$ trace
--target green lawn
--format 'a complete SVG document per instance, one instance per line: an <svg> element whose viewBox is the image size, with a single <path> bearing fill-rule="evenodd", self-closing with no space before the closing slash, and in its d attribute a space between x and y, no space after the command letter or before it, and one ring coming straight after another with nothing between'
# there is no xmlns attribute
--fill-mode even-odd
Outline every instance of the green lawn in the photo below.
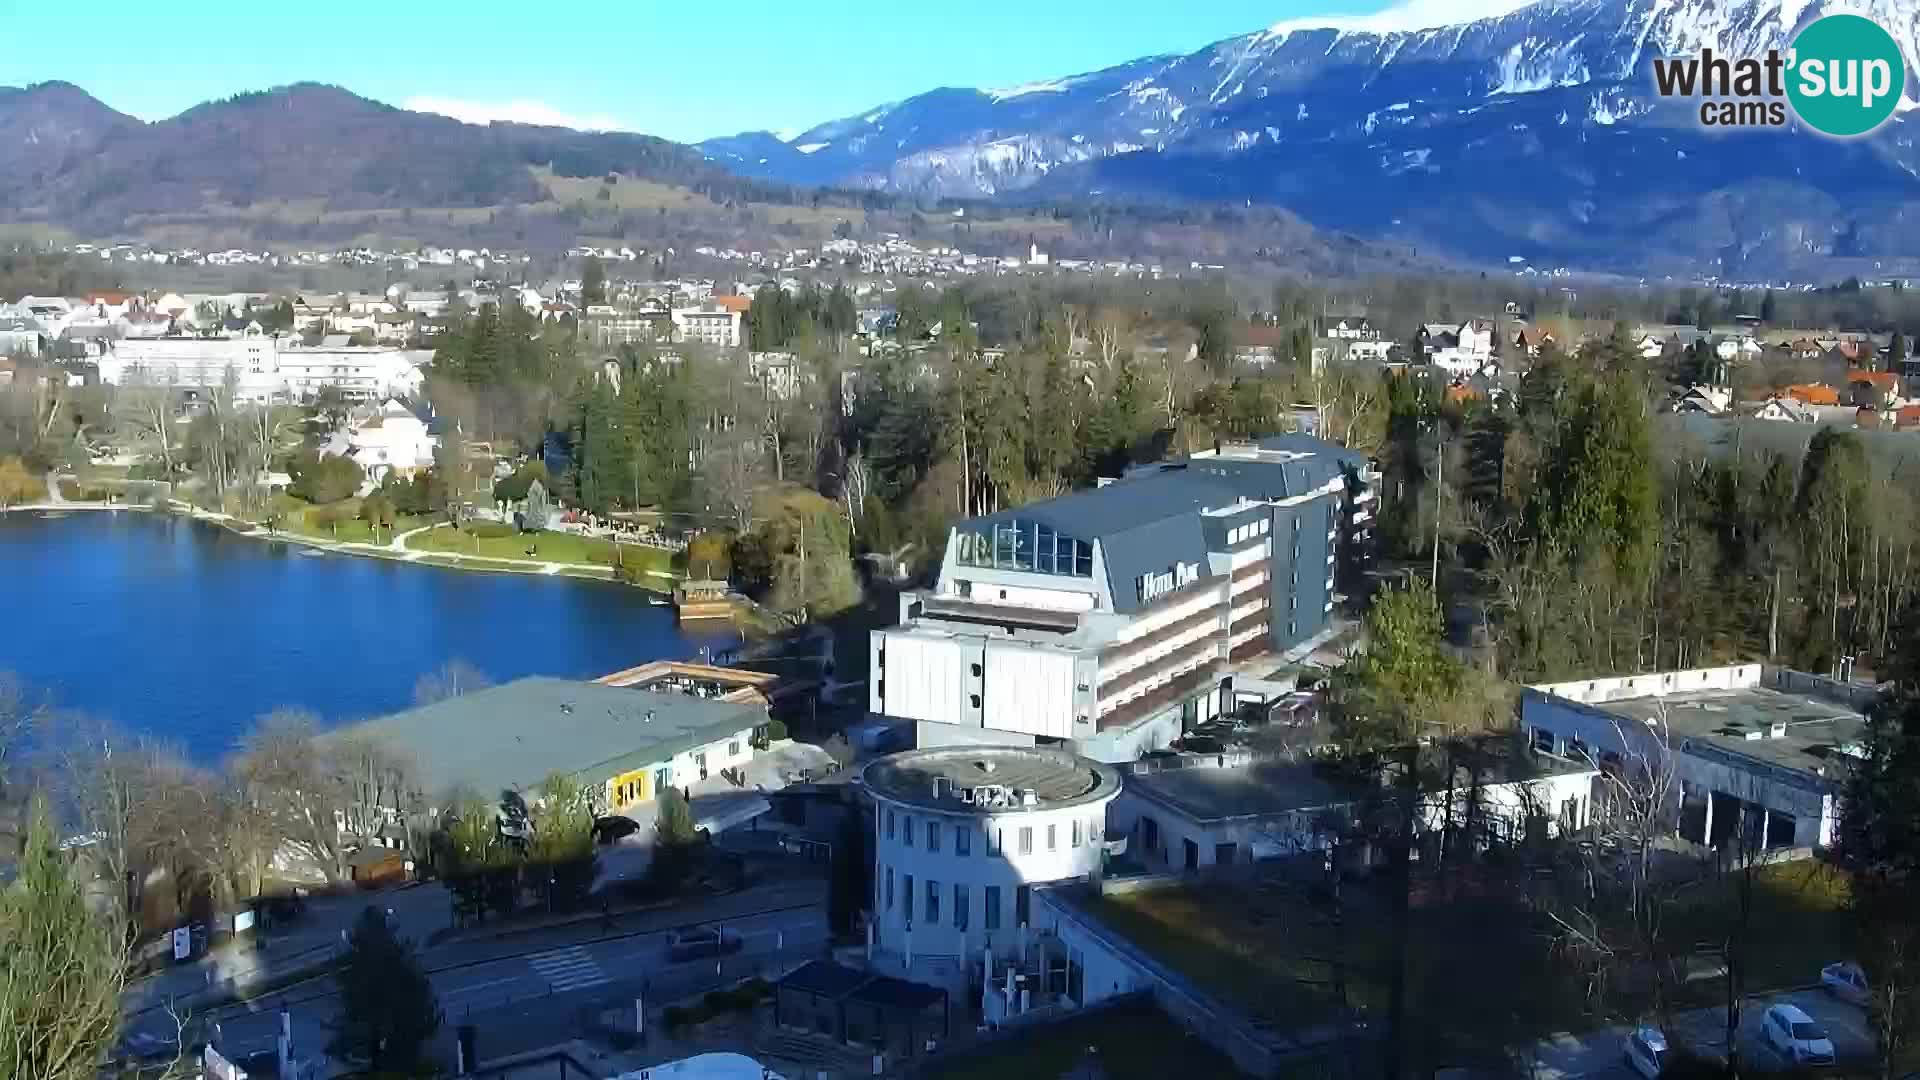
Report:
<svg viewBox="0 0 1920 1080"><path fill-rule="evenodd" d="M280 530L298 535L347 543L388 543L393 536L432 521L430 517L399 516L390 527L383 526L376 537L370 524L359 518L360 500L354 497L319 508L289 495L275 496L274 505L281 513ZM335 515L336 520L327 522L327 514Z"/></svg>
<svg viewBox="0 0 1920 1080"><path fill-rule="evenodd" d="M930 1068L925 1073L926 1080L1005 1080L1009 1077L1037 1080L1055 1080L1084 1061L1089 1047L1095 1048L1104 1075L1114 1080L1165 1080L1169 1078L1220 1078L1240 1075L1230 1060L1203 1041L1187 1033L1151 1003L1128 1003L1094 1014L1026 1030L994 1046Z"/></svg>
<svg viewBox="0 0 1920 1080"><path fill-rule="evenodd" d="M1254 1017L1277 1021L1332 1015L1335 959L1341 960L1350 1004L1376 1014L1385 1008L1391 968L1390 912L1376 880L1344 886L1344 934L1331 917L1332 909L1297 887L1218 881L1199 886L1177 885L1083 901L1104 923L1217 997ZM1414 1052L1434 1064L1475 1060L1501 1047L1559 1030L1583 1030L1638 1013L1650 1004L1644 992L1619 985L1604 1001L1610 1017L1589 1010L1583 974L1545 945L1555 934L1546 917L1524 903L1524 883L1505 881L1502 870L1486 868L1480 887L1416 903L1410 913L1407 983ZM1851 956L1845 878L1820 862L1799 862L1758 869L1751 918L1747 992L1781 989L1817 981L1821 965ZM1724 937L1733 906L1731 878L1705 881L1667 909L1662 936L1678 952ZM1713 1004L1725 993L1722 982L1703 978L1680 991L1684 1003Z"/></svg>
<svg viewBox="0 0 1920 1080"><path fill-rule="evenodd" d="M465 531L441 526L407 539L409 549L511 559L526 559L591 566L612 566L618 563L644 575L640 579L644 584L650 576L660 587L668 584L666 579L654 577L646 571L672 572L672 554L662 549L628 544L616 545L608 540L554 532L522 534L502 526L484 524Z"/></svg>
<svg viewBox="0 0 1920 1080"><path fill-rule="evenodd" d="M1178 885L1087 901L1099 919L1204 989L1253 1018L1288 1027L1330 1022L1339 1015L1338 984L1344 980L1347 1005L1379 1016L1387 1008L1392 956L1389 909L1368 883L1346 883L1339 921L1332 905L1315 900L1305 889L1291 885L1213 881L1197 886ZM1525 910L1516 894L1490 890L1475 896L1419 906L1411 910L1406 978L1410 1053L1430 1066L1498 1060L1508 1045L1556 1030L1580 1030L1594 1024L1584 1013L1581 983L1562 975L1546 947L1541 918Z"/></svg>
<svg viewBox="0 0 1920 1080"><path fill-rule="evenodd" d="M1847 878L1833 867L1816 859L1756 868L1749 936L1748 989L1753 992L1817 983L1821 966L1855 956L1854 936L1846 908L1849 898ZM1713 882L1674 905L1666 918L1667 939L1684 948L1697 941L1716 941L1725 936L1737 900L1736 879L1731 877ZM1721 988L1716 981L1700 988L1717 1003Z"/></svg>

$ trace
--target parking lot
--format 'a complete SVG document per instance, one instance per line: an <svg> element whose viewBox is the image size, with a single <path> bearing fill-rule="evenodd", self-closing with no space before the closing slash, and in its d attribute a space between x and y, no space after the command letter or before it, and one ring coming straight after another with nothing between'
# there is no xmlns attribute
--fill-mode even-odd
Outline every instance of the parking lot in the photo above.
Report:
<svg viewBox="0 0 1920 1080"><path fill-rule="evenodd" d="M1737 1038L1744 1067L1757 1071L1787 1071L1789 1064L1767 1047L1760 1034L1761 1017L1769 1005L1784 1002L1795 1004L1828 1030L1840 1064L1855 1064L1872 1060L1875 1045L1863 1008L1839 1000L1821 989L1804 989L1749 999L1743 1009ZM1533 1074L1539 1080L1610 1080L1635 1076L1623 1063L1623 1043L1630 1029L1625 1027L1541 1041ZM1680 1013L1667 1033L1671 1043L1708 1055L1725 1056L1725 1014L1722 1008L1705 1008Z"/></svg>

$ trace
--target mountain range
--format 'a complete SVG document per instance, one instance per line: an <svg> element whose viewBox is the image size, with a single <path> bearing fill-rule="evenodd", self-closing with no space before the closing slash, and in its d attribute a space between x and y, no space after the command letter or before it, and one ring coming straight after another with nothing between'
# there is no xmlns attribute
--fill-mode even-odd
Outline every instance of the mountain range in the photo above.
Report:
<svg viewBox="0 0 1920 1080"><path fill-rule="evenodd" d="M756 131L700 144L707 156L747 176L928 195L1040 200L1072 196L1281 204L1313 224L1486 261L1636 270L1664 268L1763 279L1910 264L1903 238L1920 196L1920 159L1905 109L1869 138L1844 143L1796 130L1713 131L1699 125L1695 104L1661 101L1649 65L1655 56L1696 54L1703 45L1735 58L1786 45L1801 26L1834 10L1864 13L1892 31L1913 68L1920 29L1920 3L1908 0L1542 0L1501 16L1407 32L1373 32L1295 22L1215 43L1190 54L1147 57L1099 71L1001 89L940 89L815 126L785 139Z"/></svg>
<svg viewBox="0 0 1920 1080"><path fill-rule="evenodd" d="M1376 240L1378 250L1452 261L1780 281L1920 273L1903 240L1920 215L1920 155L1911 118L1920 84L1914 81L1892 121L1868 138L1841 142L1798 130L1718 131L1700 126L1694 104L1657 98L1649 62L1701 49L1742 57L1787 44L1799 27L1832 10L1864 13L1892 31L1913 68L1920 51L1920 0L1539 0L1505 16L1395 33L1295 21L1178 54L1002 89L941 88L783 137L756 131L686 146L642 135L496 123L485 127L394 108L327 85L300 84L204 104L166 120L143 124L64 82L0 90L0 222L50 223L93 238L210 222L258 238L311 237L330 221L351 236L371 214L437 208L440 227L478 228L498 208L544 207L540 234L636 227L637 208L606 190L621 176L694 193L639 207L733 226L738 203L809 203L809 188L853 189L824 197L837 205L873 207L960 198L1018 205L1098 202L1280 208L1320 231ZM526 241L525 214L495 242Z"/></svg>
<svg viewBox="0 0 1920 1080"><path fill-rule="evenodd" d="M291 207L340 212L410 208L477 208L542 202L552 197L536 170L567 177L635 176L726 197L770 190L770 185L732 175L689 147L648 136L512 124L470 125L444 116L400 110L331 86L303 83L207 103L151 124L115 111L72 84L51 82L23 88L0 87L0 219L45 221L100 235L137 225L216 212L260 217Z"/></svg>

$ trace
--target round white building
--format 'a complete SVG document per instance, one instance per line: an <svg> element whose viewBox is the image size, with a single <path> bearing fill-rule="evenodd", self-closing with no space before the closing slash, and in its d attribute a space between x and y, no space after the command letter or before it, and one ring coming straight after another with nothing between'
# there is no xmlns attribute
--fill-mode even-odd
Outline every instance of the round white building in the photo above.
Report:
<svg viewBox="0 0 1920 1080"><path fill-rule="evenodd" d="M996 956L1012 955L1025 940L1033 886L1091 877L1102 868L1107 807L1120 791L1121 775L1115 768L1058 749L975 746L913 750L875 760L863 768L861 779L875 810L873 937L876 964L933 983L952 982L990 949Z"/></svg>

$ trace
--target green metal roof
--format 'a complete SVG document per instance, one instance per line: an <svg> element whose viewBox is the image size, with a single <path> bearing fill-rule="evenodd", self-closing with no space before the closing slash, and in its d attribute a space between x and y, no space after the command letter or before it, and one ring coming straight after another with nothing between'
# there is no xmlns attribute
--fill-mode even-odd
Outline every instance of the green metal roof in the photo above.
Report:
<svg viewBox="0 0 1920 1080"><path fill-rule="evenodd" d="M337 730L329 737L364 736L376 738L414 759L413 784L430 799L462 786L488 798L505 789L528 789L557 771L597 784L615 775L652 764L767 722L764 710L756 706L548 677L529 677Z"/></svg>

